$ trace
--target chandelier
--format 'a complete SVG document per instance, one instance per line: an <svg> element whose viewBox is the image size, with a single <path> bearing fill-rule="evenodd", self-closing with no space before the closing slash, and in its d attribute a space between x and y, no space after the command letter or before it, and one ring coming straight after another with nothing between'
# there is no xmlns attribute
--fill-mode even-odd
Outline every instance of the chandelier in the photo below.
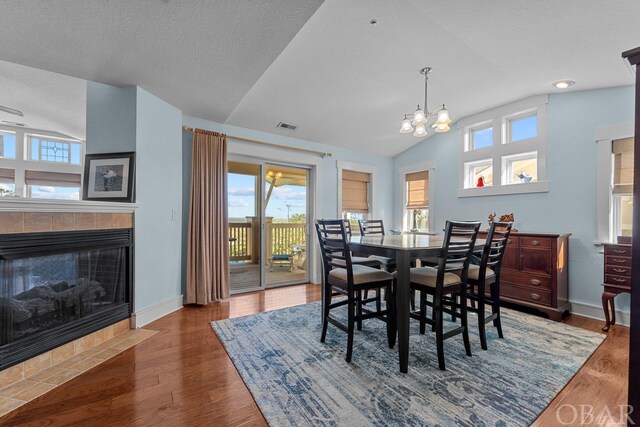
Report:
<svg viewBox="0 0 640 427"><path fill-rule="evenodd" d="M449 125L451 121L448 111L443 104L430 112L427 105L428 74L432 71L432 67L425 67L420 70L420 74L425 75L425 87L424 110L418 105L415 113L405 114L401 124L400 133L412 133L416 137L425 137L427 134L426 126L431 118L437 115L437 119L431 126L437 133L450 131Z"/></svg>

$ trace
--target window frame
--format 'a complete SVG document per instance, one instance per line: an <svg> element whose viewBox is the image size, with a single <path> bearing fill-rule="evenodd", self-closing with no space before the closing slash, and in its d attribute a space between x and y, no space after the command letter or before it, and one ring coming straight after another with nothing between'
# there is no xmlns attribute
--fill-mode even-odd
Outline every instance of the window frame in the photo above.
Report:
<svg viewBox="0 0 640 427"><path fill-rule="evenodd" d="M595 245L600 246L605 243L615 243L617 238L615 231L617 224L615 220L613 186L613 158L612 151L613 141L628 138L633 138L635 133L633 122L629 122L598 128L595 130L594 139L596 143L597 157L596 180L596 236Z"/></svg>
<svg viewBox="0 0 640 427"><path fill-rule="evenodd" d="M378 212L374 190L377 188L375 184L377 177L377 167L372 165L337 160L336 162L337 174L337 218L343 218L344 212L342 206L342 180L343 170L345 170L369 174L370 178L368 185L368 196L369 212L363 214L364 219L378 218ZM359 227L352 227L353 234L359 234Z"/></svg>
<svg viewBox="0 0 640 427"><path fill-rule="evenodd" d="M15 158L8 158L0 157L0 168L6 168L15 170L14 185L14 194L21 198L30 199L30 190L25 181L25 175L27 170L60 173L71 173L80 175L80 185L79 189L80 201L82 198L82 187L84 168L84 161L86 146L85 141L79 140L62 134L29 128L24 128L5 125L0 125L0 130L7 132L14 133L16 138ZM29 137L30 135L58 140L66 141L80 144L80 164L66 163L36 160L30 160L30 148ZM32 199L35 200L60 200L58 199ZM68 159L71 160L71 154Z"/></svg>
<svg viewBox="0 0 640 427"><path fill-rule="evenodd" d="M506 156L502 156L502 171L503 175L501 179L501 183L506 183L506 185L521 185L526 184L521 182L511 182L513 179L513 171L512 167L513 162L523 160L534 159L538 160L538 156L537 152L533 151L531 152L527 152L510 155ZM536 181L532 181L526 185L533 183L538 182L537 178Z"/></svg>
<svg viewBox="0 0 640 427"><path fill-rule="evenodd" d="M458 124L460 129L460 144L458 164L458 198L469 197L544 192L549 192L549 184L547 180L546 161L546 106L548 102L548 95L539 95L501 106L460 120ZM531 152L537 152L537 181L525 184L521 183L509 183L503 170L505 166L503 158ZM487 159L493 158L493 182L491 186L477 187L466 187L469 178L467 164ZM537 137L510 142L510 136L511 121L526 117L537 114ZM470 132L482 128L488 127L489 122L493 128L493 146L470 151L471 139Z"/></svg>
<svg viewBox="0 0 640 427"><path fill-rule="evenodd" d="M432 162L422 162L405 166L398 169L398 192L402 197L398 213L396 217L401 219L400 225L400 229L404 231L410 231L412 227L412 215L413 209L407 207L406 175L413 173L426 171L428 174L428 196L429 200L427 230L419 230L422 232L433 232L435 223L434 220L435 216L434 204L436 187L435 184L435 164Z"/></svg>

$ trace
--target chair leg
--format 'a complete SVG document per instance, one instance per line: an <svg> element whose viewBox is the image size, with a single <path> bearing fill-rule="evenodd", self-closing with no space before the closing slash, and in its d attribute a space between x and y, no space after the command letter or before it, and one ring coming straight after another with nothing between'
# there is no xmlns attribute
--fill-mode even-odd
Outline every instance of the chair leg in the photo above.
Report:
<svg viewBox="0 0 640 427"><path fill-rule="evenodd" d="M478 318L479 334L481 343L481 347L483 350L487 350L486 328L485 317L485 304L484 297L480 297L478 300Z"/></svg>
<svg viewBox="0 0 640 427"><path fill-rule="evenodd" d="M411 290L410 293L410 306L412 311L414 311L416 308L415 294L415 290Z"/></svg>
<svg viewBox="0 0 640 427"><path fill-rule="evenodd" d="M396 315L395 304L395 296L392 292L392 284L385 287L385 297L387 312L387 328L388 342L389 348L393 348L395 345L396 336L397 332Z"/></svg>
<svg viewBox="0 0 640 427"><path fill-rule="evenodd" d="M470 342L469 338L468 317L467 298L466 293L466 289L463 289L460 296L460 310L461 324L463 328L462 332L463 336L464 345L467 356L472 356Z"/></svg>
<svg viewBox="0 0 640 427"><path fill-rule="evenodd" d="M492 313L496 313L497 315L496 319L494 319L493 323L497 330L499 338L504 338L502 328L501 321L499 289L499 282L497 281L491 285L491 289Z"/></svg>
<svg viewBox="0 0 640 427"><path fill-rule="evenodd" d="M353 346L354 327L355 321L354 322L355 314L356 298L353 291L348 292L348 305L347 303L348 311L348 318L347 333L348 337L347 342L347 351L345 360L349 363L351 362Z"/></svg>
<svg viewBox="0 0 640 427"><path fill-rule="evenodd" d="M324 344L325 340L328 326L328 318L330 310L329 307L331 303L332 294L331 287L326 286L323 288L322 303L322 330L320 342Z"/></svg>
<svg viewBox="0 0 640 427"><path fill-rule="evenodd" d="M381 298L382 288L378 288L376 291L376 310L378 313L382 311L381 300Z"/></svg>
<svg viewBox="0 0 640 427"><path fill-rule="evenodd" d="M457 323L457 318L455 308L456 305L459 305L460 302L457 296L453 295L455 296L452 296L452 303L450 307L451 309L452 314L451 315L451 321L455 323L456 321Z"/></svg>
<svg viewBox="0 0 640 427"><path fill-rule="evenodd" d="M432 309L432 332L436 332L436 324L437 320L436 313L435 305L436 299L435 294L433 297L432 295L432 300L433 304Z"/></svg>
<svg viewBox="0 0 640 427"><path fill-rule="evenodd" d="M424 292L420 292L420 308L419 312L420 316L420 323L419 330L420 334L425 334L426 326L426 321L424 320L426 317L426 293Z"/></svg>
<svg viewBox="0 0 640 427"><path fill-rule="evenodd" d="M433 309L435 321L436 342L437 346L437 355L438 359L439 369L446 370L445 366L444 349L444 341L442 301L440 297L434 301L434 305Z"/></svg>
<svg viewBox="0 0 640 427"><path fill-rule="evenodd" d="M357 291L356 297L357 299L357 314L358 318L357 323L357 330L362 330L362 322L361 318L362 314L362 304L363 306L362 297L362 291ZM364 292L366 296L367 291L364 291Z"/></svg>
<svg viewBox="0 0 640 427"><path fill-rule="evenodd" d="M368 290L365 290L364 293L364 298L365 300L368 299ZM366 305L366 302L363 304Z"/></svg>

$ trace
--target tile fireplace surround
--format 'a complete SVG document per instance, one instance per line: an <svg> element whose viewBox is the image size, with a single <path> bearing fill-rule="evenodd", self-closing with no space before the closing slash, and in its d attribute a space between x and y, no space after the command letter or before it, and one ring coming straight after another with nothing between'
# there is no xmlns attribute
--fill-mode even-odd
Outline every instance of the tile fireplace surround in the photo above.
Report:
<svg viewBox="0 0 640 427"><path fill-rule="evenodd" d="M130 330L130 319L126 319L87 335L13 366L0 371L0 417L5 414L87 370L92 368L154 334L156 332L145 330ZM133 228L135 205L121 203L18 200L0 200L0 234L114 229Z"/></svg>

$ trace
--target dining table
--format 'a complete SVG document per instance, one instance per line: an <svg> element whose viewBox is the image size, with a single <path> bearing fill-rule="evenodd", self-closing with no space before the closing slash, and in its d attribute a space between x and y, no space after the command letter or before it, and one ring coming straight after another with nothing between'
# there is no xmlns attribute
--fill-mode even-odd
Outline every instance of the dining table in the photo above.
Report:
<svg viewBox="0 0 640 427"><path fill-rule="evenodd" d="M396 293L395 308L400 372L408 373L410 322L410 277L411 259L438 257L442 255L444 235L436 235L409 233L404 233L400 235L393 234L387 235L354 235L350 237L348 243L351 251L356 254L375 255L396 259ZM481 251L484 245L484 240L478 239L475 244L474 251ZM389 343L389 347L395 347L395 333Z"/></svg>

